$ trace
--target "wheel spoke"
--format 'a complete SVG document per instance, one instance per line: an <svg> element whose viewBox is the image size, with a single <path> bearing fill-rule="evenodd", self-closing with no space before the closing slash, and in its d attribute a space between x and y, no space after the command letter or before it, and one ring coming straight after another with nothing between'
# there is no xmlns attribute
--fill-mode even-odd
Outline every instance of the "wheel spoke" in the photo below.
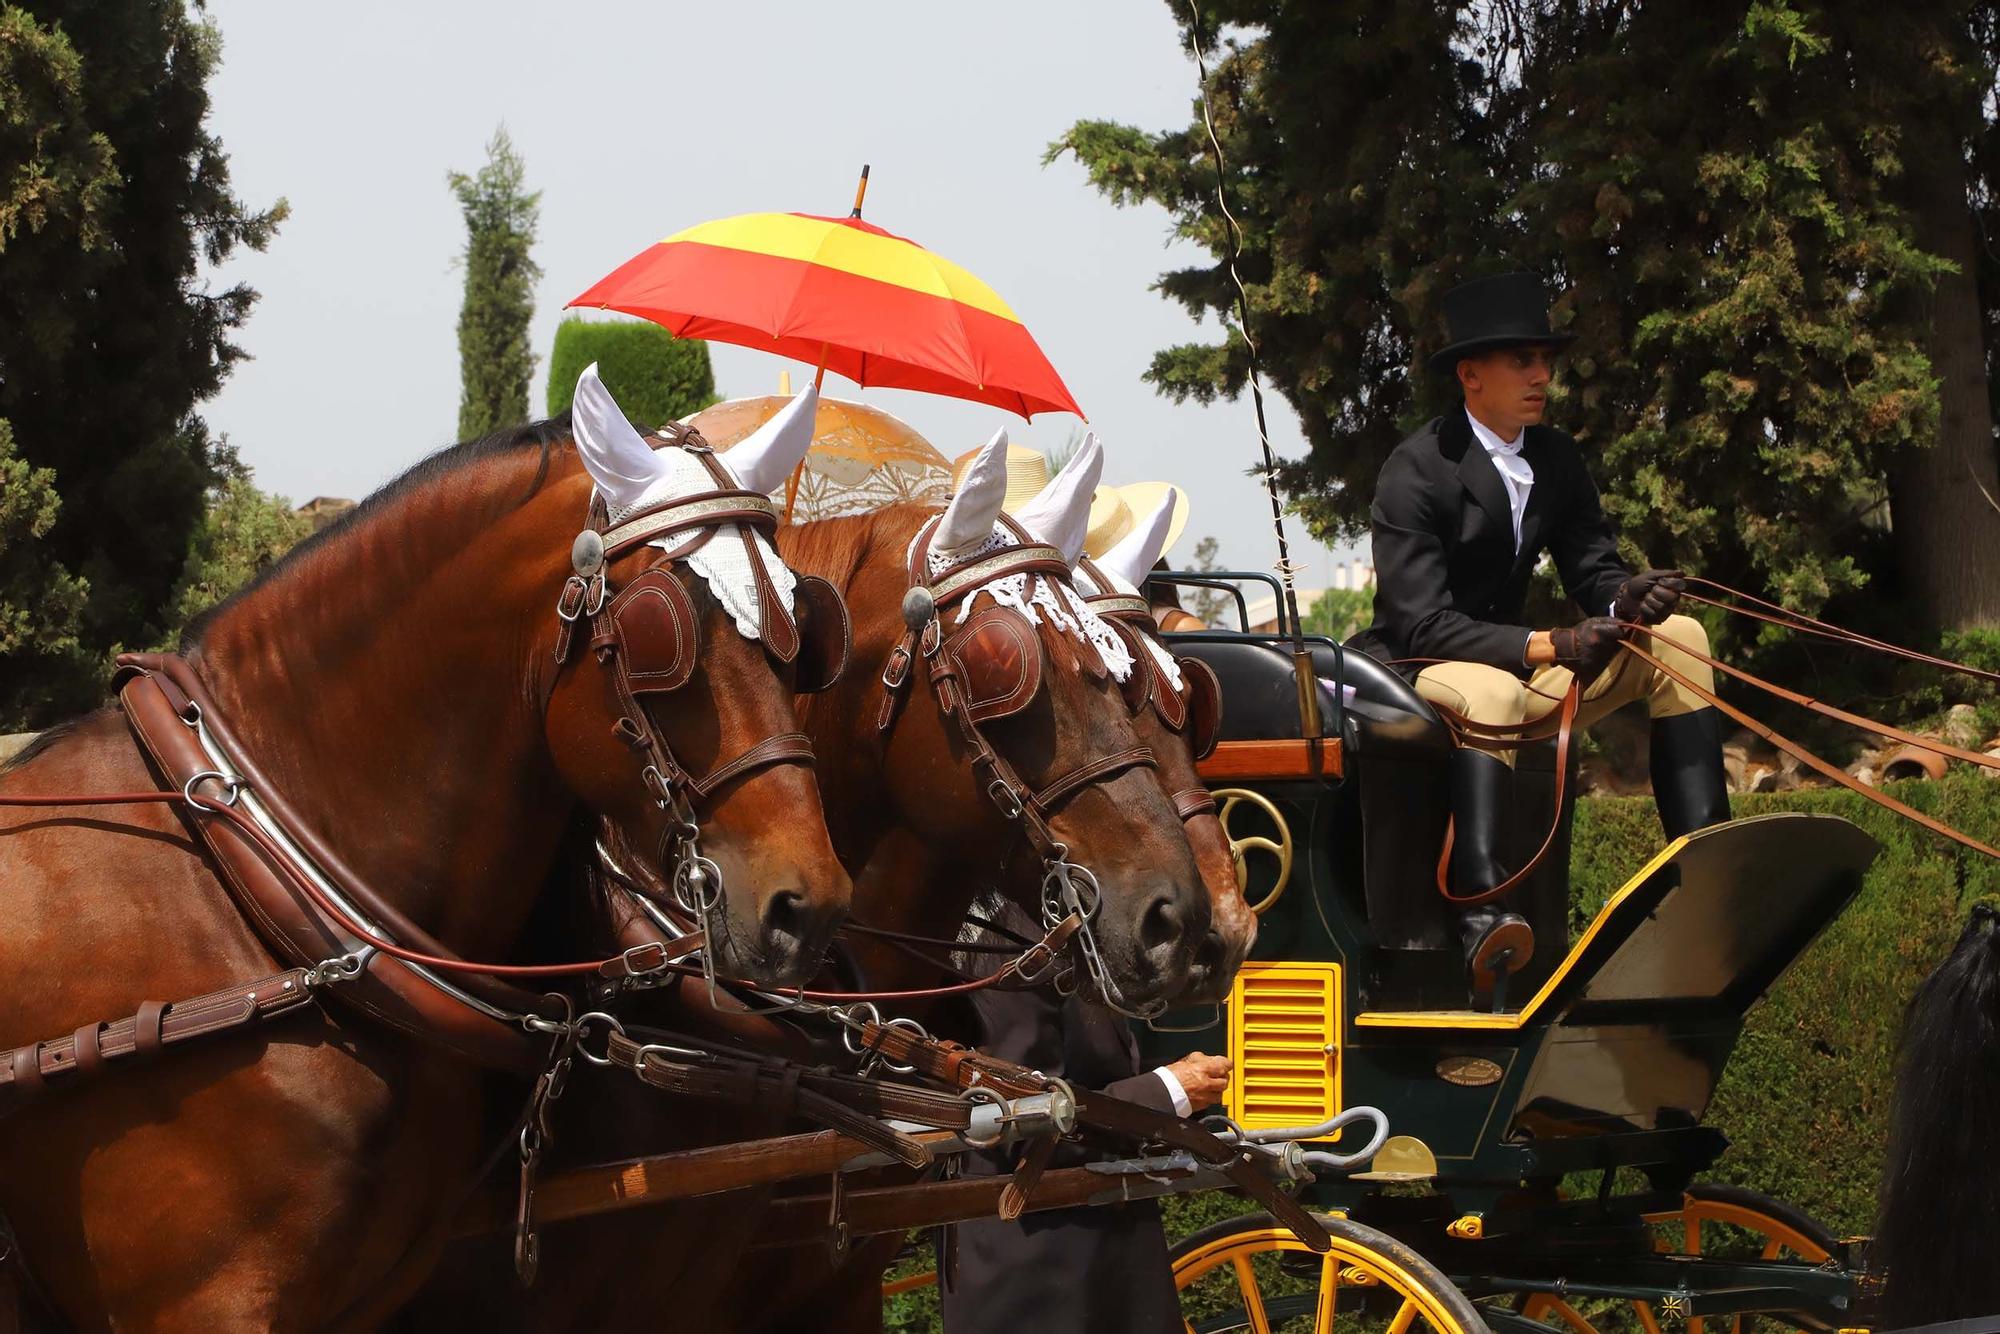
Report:
<svg viewBox="0 0 2000 1334"><path fill-rule="evenodd" d="M1653 1314L1650 1306L1644 1302L1635 1300L1632 1305L1646 1334L1661 1334L1661 1329Z"/></svg>
<svg viewBox="0 0 2000 1334"><path fill-rule="evenodd" d="M1406 1298L1388 1327L1387 1334L1407 1334L1419 1313L1419 1308L1415 1298Z"/></svg>
<svg viewBox="0 0 2000 1334"><path fill-rule="evenodd" d="M1232 1258L1231 1263L1244 1304L1246 1317L1253 1334L1272 1334L1250 1258L1246 1255Z"/></svg>
<svg viewBox="0 0 2000 1334"><path fill-rule="evenodd" d="M1314 1323L1315 1334L1334 1334L1334 1325L1340 1276L1340 1261L1334 1252L1330 1251L1322 1257L1322 1270Z"/></svg>

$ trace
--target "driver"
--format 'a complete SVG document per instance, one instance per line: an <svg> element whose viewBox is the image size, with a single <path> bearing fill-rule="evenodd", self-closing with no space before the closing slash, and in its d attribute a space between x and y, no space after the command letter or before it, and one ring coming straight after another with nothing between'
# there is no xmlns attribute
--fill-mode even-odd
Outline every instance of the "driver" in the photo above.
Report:
<svg viewBox="0 0 2000 1334"><path fill-rule="evenodd" d="M1660 638L1636 640L1691 681L1712 691L1712 669L1675 646L1707 654L1707 635L1697 620L1674 614L1685 580L1675 569L1633 573L1623 564L1577 441L1542 422L1556 353L1574 337L1551 330L1545 289L1534 274L1514 273L1463 284L1443 298L1452 342L1429 360L1433 373L1455 374L1465 405L1432 420L1398 444L1380 471L1371 513L1376 586L1373 623L1351 643L1402 671L1424 698L1476 723L1516 727L1548 717L1575 680L1582 683L1577 725L1585 725L1627 704L1644 701L1652 721L1650 765L1662 825L1669 839L1729 818L1716 711L1676 681L1618 648L1637 624L1657 627ZM1454 897L1467 897L1503 884L1509 873L1494 854L1513 751L1457 747L1449 759L1449 790L1455 829L1447 878ZM1526 921L1497 901L1465 910L1458 926L1475 995L1529 962L1535 941ZM1535 629L1520 623L1531 576L1544 551L1551 553L1565 590L1586 616L1571 626Z"/></svg>

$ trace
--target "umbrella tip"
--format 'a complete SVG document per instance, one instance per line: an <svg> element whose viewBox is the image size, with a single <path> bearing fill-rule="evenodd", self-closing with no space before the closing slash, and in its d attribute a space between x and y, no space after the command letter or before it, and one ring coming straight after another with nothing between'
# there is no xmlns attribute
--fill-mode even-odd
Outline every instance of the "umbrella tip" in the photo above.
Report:
<svg viewBox="0 0 2000 1334"><path fill-rule="evenodd" d="M870 168L869 164L864 164L861 171L851 212L849 217L857 219L861 217L863 204L870 174Z"/></svg>

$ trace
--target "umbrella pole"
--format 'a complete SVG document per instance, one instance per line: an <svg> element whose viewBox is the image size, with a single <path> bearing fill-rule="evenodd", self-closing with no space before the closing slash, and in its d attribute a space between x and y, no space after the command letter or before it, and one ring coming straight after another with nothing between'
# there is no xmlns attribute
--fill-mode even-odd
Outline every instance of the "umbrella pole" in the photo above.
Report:
<svg viewBox="0 0 2000 1334"><path fill-rule="evenodd" d="M803 456L787 480L785 508L783 518L785 523L791 523L805 465ZM814 387L816 394L822 385L829 353L829 344L823 341L820 351L819 363L815 374ZM863 168L863 188L865 188L867 168ZM859 198L857 193L857 208Z"/></svg>

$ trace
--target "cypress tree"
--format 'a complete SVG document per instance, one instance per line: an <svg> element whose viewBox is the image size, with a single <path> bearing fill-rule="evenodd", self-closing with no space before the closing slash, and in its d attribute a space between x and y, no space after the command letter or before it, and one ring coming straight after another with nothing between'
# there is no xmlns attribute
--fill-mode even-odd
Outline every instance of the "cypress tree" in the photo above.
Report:
<svg viewBox="0 0 2000 1334"><path fill-rule="evenodd" d="M101 698L101 660L113 647L155 642L208 488L218 477L217 452L195 407L214 392L242 353L230 340L257 298L247 285L211 292L201 280L202 265L221 263L242 244L261 250L286 212L284 204L250 211L231 192L226 155L206 128L207 82L221 56L217 30L180 5L132 0L38 0L30 6L0 5L0 410L19 453L5 461L8 517L0 520L0 586L47 588L33 633L0 637L0 717L9 726L37 726Z"/></svg>
<svg viewBox="0 0 2000 1334"><path fill-rule="evenodd" d="M528 389L535 361L528 339L535 283L542 272L529 255L536 231L540 193L524 191L525 168L503 125L487 146L487 162L474 175L452 172L447 179L460 204L469 236L464 254L465 292L458 328L462 390L457 434L469 440L528 418Z"/></svg>

